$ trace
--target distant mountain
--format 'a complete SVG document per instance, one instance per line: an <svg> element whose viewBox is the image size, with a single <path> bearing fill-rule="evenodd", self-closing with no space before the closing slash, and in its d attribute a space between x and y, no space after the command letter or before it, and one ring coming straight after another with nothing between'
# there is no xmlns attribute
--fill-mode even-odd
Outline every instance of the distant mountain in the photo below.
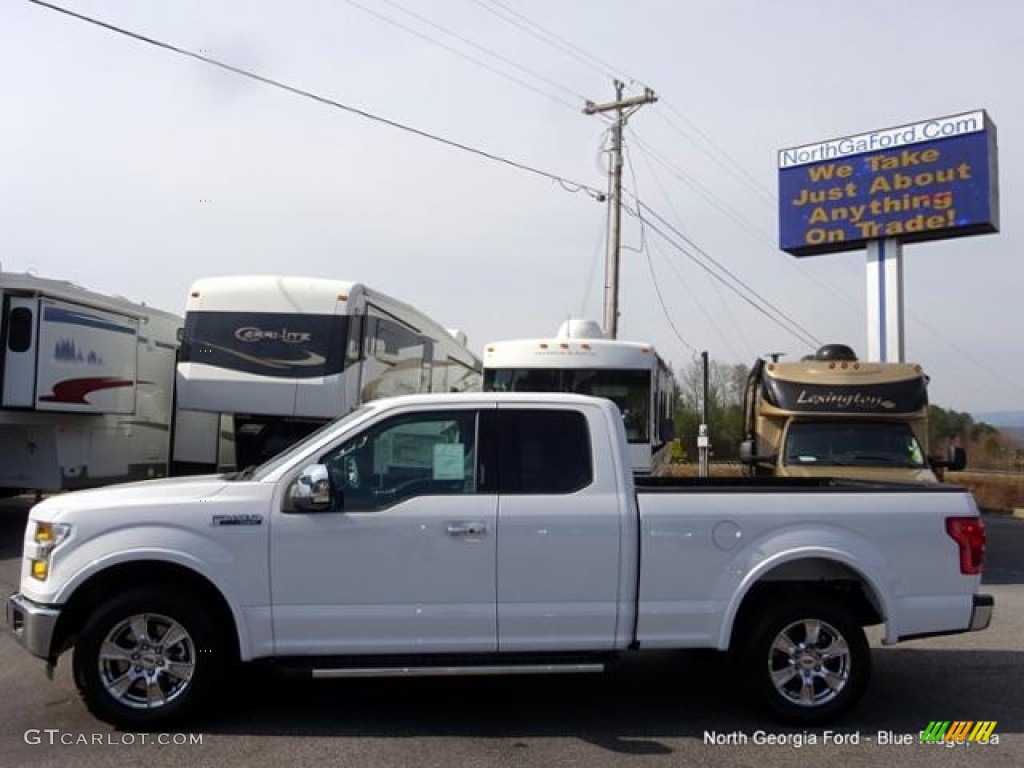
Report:
<svg viewBox="0 0 1024 768"><path fill-rule="evenodd" d="M1024 448L1024 427L1003 427L999 429L1001 434L1019 447Z"/></svg>
<svg viewBox="0 0 1024 768"><path fill-rule="evenodd" d="M983 422L995 427L1024 427L1024 410L1017 411L1005 411L980 413L972 414L972 418L977 422Z"/></svg>

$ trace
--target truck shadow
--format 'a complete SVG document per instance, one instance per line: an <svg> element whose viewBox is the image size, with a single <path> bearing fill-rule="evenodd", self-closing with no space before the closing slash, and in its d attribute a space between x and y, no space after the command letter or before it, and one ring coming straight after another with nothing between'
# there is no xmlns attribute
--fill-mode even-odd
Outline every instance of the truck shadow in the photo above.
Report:
<svg viewBox="0 0 1024 768"><path fill-rule="evenodd" d="M361 738L419 738L425 736L518 739L573 737L615 753L642 755L671 754L673 739L706 739L706 733L803 733L805 729L780 727L747 700L727 656L701 651L631 662L604 675L337 681L285 681L264 670L244 670L244 681L230 692L230 702L205 717L199 728L206 733ZM996 733L1024 732L1024 668L1024 651L875 649L872 684L858 708L832 730L874 736L878 732L918 735L932 719L996 720ZM824 728L806 729L820 738Z"/></svg>

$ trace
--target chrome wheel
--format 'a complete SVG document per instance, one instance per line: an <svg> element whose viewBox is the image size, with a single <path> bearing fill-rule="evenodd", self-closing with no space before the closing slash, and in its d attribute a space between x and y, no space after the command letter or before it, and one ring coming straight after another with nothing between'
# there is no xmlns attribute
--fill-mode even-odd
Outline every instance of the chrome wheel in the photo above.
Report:
<svg viewBox="0 0 1024 768"><path fill-rule="evenodd" d="M852 653L847 641L837 629L827 622L817 619L803 619L789 624L779 631L770 645L767 663L772 684L779 695L798 707L817 707L835 700L849 683L852 665Z"/></svg>
<svg viewBox="0 0 1024 768"><path fill-rule="evenodd" d="M109 696L121 705L134 709L155 709L163 707L177 698L189 687L195 673L196 663L196 651L195 642L183 626L169 617L155 613L138 613L130 616L115 624L102 640L97 657L99 680Z"/></svg>

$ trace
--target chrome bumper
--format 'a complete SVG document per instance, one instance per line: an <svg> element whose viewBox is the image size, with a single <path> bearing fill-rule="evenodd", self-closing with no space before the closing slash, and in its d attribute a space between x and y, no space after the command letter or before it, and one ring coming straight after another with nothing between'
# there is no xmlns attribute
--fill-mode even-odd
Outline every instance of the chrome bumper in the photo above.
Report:
<svg viewBox="0 0 1024 768"><path fill-rule="evenodd" d="M9 596L6 605L6 618L7 624L15 640L32 654L51 662L53 657L51 645L55 627L60 613L59 608L40 605L19 594Z"/></svg>
<svg viewBox="0 0 1024 768"><path fill-rule="evenodd" d="M973 605L969 630L974 631L986 629L990 624L994 608L994 600L993 596L985 594L975 594L973 597Z"/></svg>

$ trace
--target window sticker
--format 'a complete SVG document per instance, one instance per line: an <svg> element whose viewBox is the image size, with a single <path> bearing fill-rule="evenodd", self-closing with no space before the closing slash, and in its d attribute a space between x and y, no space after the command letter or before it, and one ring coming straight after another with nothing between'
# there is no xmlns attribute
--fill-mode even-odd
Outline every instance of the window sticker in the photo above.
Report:
<svg viewBox="0 0 1024 768"><path fill-rule="evenodd" d="M465 456L464 445L460 443L446 443L442 444L435 444L433 459L433 480L463 480L465 476Z"/></svg>

